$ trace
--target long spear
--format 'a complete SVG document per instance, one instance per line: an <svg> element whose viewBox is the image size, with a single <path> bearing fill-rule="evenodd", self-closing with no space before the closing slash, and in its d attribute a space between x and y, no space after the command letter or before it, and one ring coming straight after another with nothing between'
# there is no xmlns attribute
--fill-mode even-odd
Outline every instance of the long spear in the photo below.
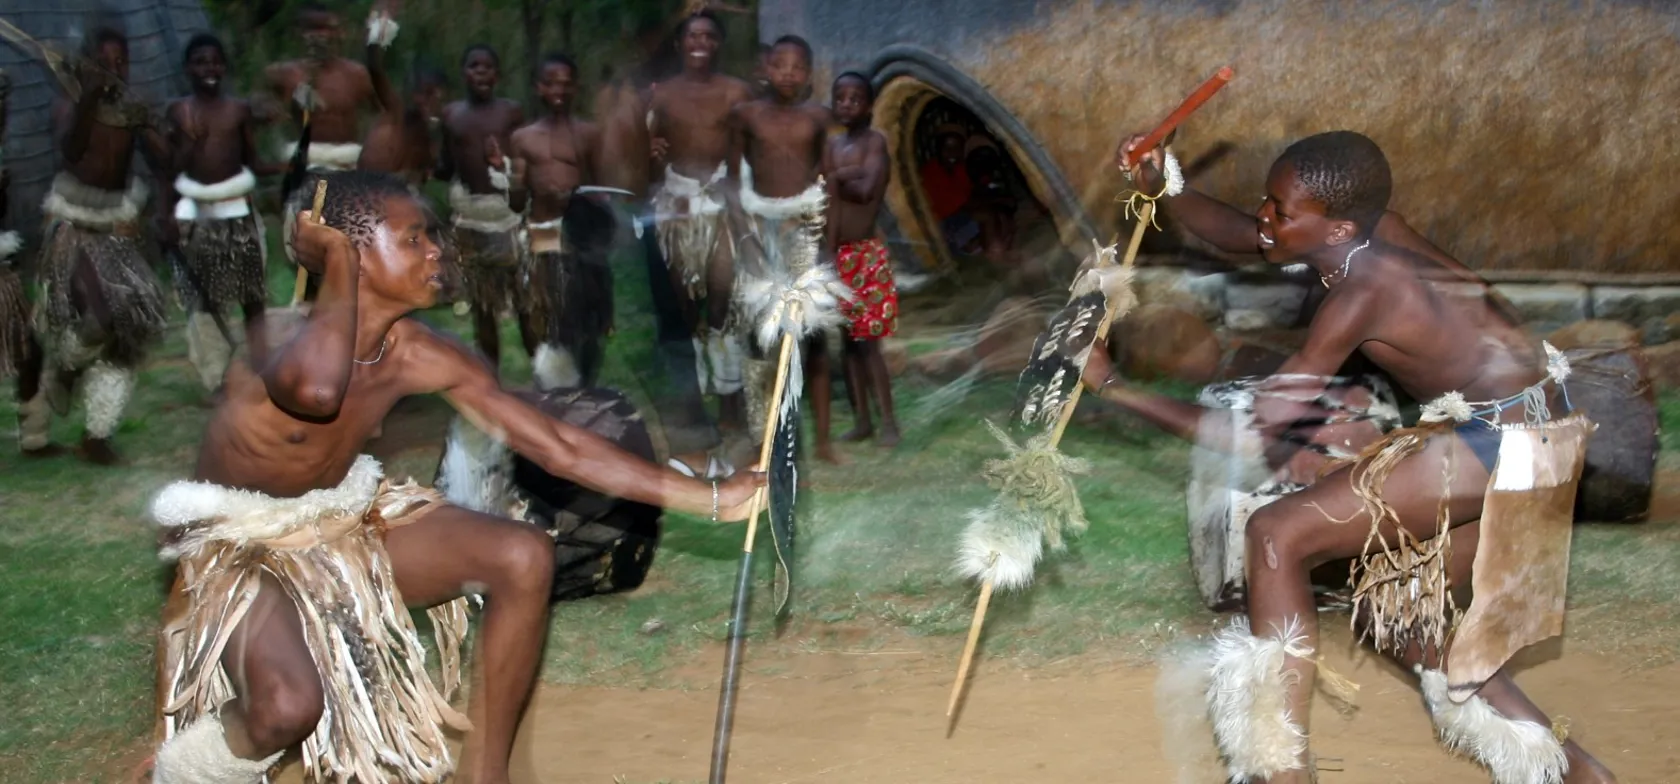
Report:
<svg viewBox="0 0 1680 784"><path fill-rule="evenodd" d="M1020 505L1031 500L1018 497L975 513L971 530L997 516L1015 515L1015 521L1003 523L1002 535L1018 543L1019 556L1004 564L1005 552L990 547L986 554L969 552L966 556L980 555L984 559L967 570L983 577L981 589L946 711L948 729L953 728L955 715L980 637L986 612L1001 573L1008 587L1023 587L1030 581L1032 567L1042 550L1042 539L1047 533L1053 546L1060 543L1059 528L1053 523L1044 526L1020 525ZM1075 304L1081 299L1081 284L1091 287L1084 296L1102 290L1105 309L1094 334L1097 340L1106 335L1113 321L1136 301L1130 297L1130 275L1144 234L1154 217L1154 198L1146 198L1137 212L1137 220L1117 276L1106 281L1104 270L1111 262L1113 250L1099 247L1092 266L1075 285ZM1219 69L1125 156L1123 169L1128 170L1172 132L1178 125L1228 83L1235 73L1228 65ZM1062 486L1067 494L1072 494L1071 480L1064 475L1077 467L1054 452L1081 398L1083 384L1079 382L1087 354L1081 354L1075 363L1074 386L1057 413L1056 425L1043 443L1029 442L1026 458L1051 462L1050 470L1064 473L1055 484ZM1060 512L1076 527L1083 525L1083 513L1073 495L1070 511ZM1035 357L1050 349L1049 342L1060 342L1062 335L1047 334L1038 340ZM977 537L965 536L965 551L981 543ZM1083 332L1077 320L1066 324L1075 333ZM1011 444L1011 461L1024 455ZM1007 485L1001 488L1007 496L1010 489Z"/></svg>

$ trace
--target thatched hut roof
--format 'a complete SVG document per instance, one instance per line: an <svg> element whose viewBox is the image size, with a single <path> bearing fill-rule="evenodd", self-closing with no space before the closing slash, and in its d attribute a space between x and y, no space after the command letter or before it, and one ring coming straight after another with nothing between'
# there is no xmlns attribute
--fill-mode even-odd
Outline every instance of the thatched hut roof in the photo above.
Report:
<svg viewBox="0 0 1680 784"><path fill-rule="evenodd" d="M64 52L78 49L84 34L97 24L109 24L123 31L130 39L130 84L137 95L161 105L168 97L186 92L180 65L183 44L194 34L209 29L208 17L197 0L8 0L3 17L27 34ZM39 234L39 205L60 162L52 137L51 106L59 95L57 84L46 67L25 50L0 41L0 67L11 76L13 87L8 125L4 141L4 166L12 173L11 212L4 222L31 238Z"/></svg>
<svg viewBox="0 0 1680 784"><path fill-rule="evenodd" d="M1511 272L1670 273L1680 271L1680 154L1671 119L1680 99L1680 5L1642 0L1474 2L1470 0L1375 0L1357 4L1320 0L1066 0L1032 3L1009 0L762 0L759 27L766 41L791 32L811 41L819 96L827 96L827 78L844 69L862 69L878 82L876 125L891 135L910 126L930 93L947 95L975 110L1022 164L1038 198L1054 211L1070 248L1089 248L1089 227L1104 239L1125 230L1114 197L1127 186L1111 164L1115 143L1124 132L1147 129L1220 65L1234 65L1238 78L1181 129L1176 148L1198 187L1247 210L1259 201L1269 163L1291 140L1340 128L1364 132L1384 147L1395 173L1394 207L1422 232L1474 268ZM889 198L898 227L916 243L935 244L905 180L899 177Z"/></svg>

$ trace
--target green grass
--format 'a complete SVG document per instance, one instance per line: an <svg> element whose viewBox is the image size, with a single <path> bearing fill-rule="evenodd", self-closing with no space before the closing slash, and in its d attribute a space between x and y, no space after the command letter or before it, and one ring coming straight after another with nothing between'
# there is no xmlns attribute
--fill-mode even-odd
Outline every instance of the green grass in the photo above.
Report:
<svg viewBox="0 0 1680 784"><path fill-rule="evenodd" d="M156 489L190 471L208 411L177 327L146 370L117 442L131 465L106 471L67 458L25 463L8 447L0 455L0 705L0 782L108 781L143 752L150 729L151 643L166 574L141 513ZM867 445L848 447L849 467L809 466L801 493L801 541L791 615L782 629L772 621L768 538L759 547L750 633L755 651L802 652L917 647L954 651L969 622L976 591L950 571L965 511L989 500L978 467L1000 451L979 420L1005 412L1013 395L1009 380L981 383L956 400L932 382L904 378L896 388L906 439L893 453ZM1211 623L1191 585L1184 529L1187 446L1116 416L1072 427L1064 450L1092 461L1093 473L1080 484L1092 528L1066 552L1047 559L1032 590L994 599L984 645L987 658L1027 666L1080 655L1140 662L1162 643ZM650 582L634 594L563 604L555 609L544 676L549 682L634 687L699 687L712 681L715 663L699 654L723 638L743 529L672 514ZM1669 662L1680 643L1680 623L1669 590L1680 555L1680 524L1662 519L1641 525L1578 526L1571 584L1570 645L1624 653L1639 662ZM638 369L651 366L652 326L640 258L630 254L618 266L619 323L605 380L647 405ZM391 473L430 478L447 413L438 399L406 403L402 420L440 426L386 461ZM1680 396L1662 397L1664 467L1680 467ZM503 374L514 384L528 379L529 369L510 327L504 336ZM293 274L276 247L271 271L277 303L289 299ZM433 324L468 336L467 324L442 307L422 315ZM79 413L54 425L54 440L67 445L80 435ZM8 394L0 404L1 439L10 440L15 410ZM910 334L915 352L938 348L933 327ZM836 433L849 427L843 404L836 415Z"/></svg>

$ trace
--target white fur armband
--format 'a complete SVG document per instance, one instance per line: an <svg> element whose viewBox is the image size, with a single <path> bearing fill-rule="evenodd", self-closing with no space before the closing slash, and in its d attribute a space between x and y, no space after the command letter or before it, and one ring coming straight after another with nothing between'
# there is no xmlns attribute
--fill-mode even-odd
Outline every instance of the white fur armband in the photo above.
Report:
<svg viewBox="0 0 1680 784"><path fill-rule="evenodd" d="M1185 180L1179 162L1169 149L1164 154L1164 171L1166 182L1165 196L1177 196L1184 190Z"/></svg>
<svg viewBox="0 0 1680 784"><path fill-rule="evenodd" d="M503 168L499 170L494 167L489 167L489 177L492 187L499 191L505 193L509 191L511 187L511 160L504 158L504 164Z"/></svg>
<svg viewBox="0 0 1680 784"><path fill-rule="evenodd" d="M375 11L370 14L367 24L368 32L367 45L388 49L399 33L400 25L386 14L379 11Z"/></svg>

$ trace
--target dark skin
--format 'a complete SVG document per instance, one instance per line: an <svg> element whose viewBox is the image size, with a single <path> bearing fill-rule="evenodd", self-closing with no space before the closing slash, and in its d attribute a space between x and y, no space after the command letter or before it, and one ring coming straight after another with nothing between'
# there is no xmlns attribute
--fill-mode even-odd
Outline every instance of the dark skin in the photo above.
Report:
<svg viewBox="0 0 1680 784"><path fill-rule="evenodd" d="M802 49L789 43L773 48L768 58L767 70L772 96L738 105L731 114L732 136L729 164L729 180L739 188L742 162L751 166L754 191L767 198L784 198L798 195L815 183L821 173L826 147L826 133L834 118L825 107L800 100L810 81L810 65ZM831 390L829 362L824 341L820 336L805 341L805 388L810 392L815 420L815 452L820 459L837 464L843 462L830 439Z"/></svg>
<svg viewBox="0 0 1680 784"><path fill-rule="evenodd" d="M379 105L370 73L364 65L337 55L343 39L337 14L314 12L301 15L298 20L298 31L311 53L307 58L270 65L265 71L264 79L268 88L267 105L261 108L264 115L274 117L289 115L301 124L301 108L292 99L299 84L310 83L324 105L310 109L312 143L356 143L362 140L361 121L363 107Z"/></svg>
<svg viewBox="0 0 1680 784"><path fill-rule="evenodd" d="M439 394L476 426L505 435L508 445L554 474L612 495L704 515L712 514L712 487L634 458L589 432L558 422L500 387L495 375L468 347L406 316L435 303L441 286L440 251L426 235L426 210L411 197L394 194L385 200L384 217L368 244L357 248L345 235L299 215L296 248L300 263L322 276L321 294L305 322L291 335L262 329L249 360L236 360L227 377L225 399L210 419L194 478L283 498L337 486L396 401L411 394ZM480 681L468 713L476 729L467 742L460 775L473 782L506 782L513 737L536 674L547 628L553 542L534 527L445 505L412 525L394 528L385 536L398 590L411 607L433 606L460 596L467 585L484 586L490 598L480 634ZM322 705L320 675L303 642L295 607L275 583L266 579L251 612L234 631L221 663L235 678L237 698L222 710L230 748L245 759L259 759L297 744L313 732ZM720 519L742 520L763 475L742 473L719 487Z"/></svg>
<svg viewBox="0 0 1680 784"><path fill-rule="evenodd" d="M479 48L466 55L462 70L468 99L451 103L443 109L442 148L437 176L443 180L459 179L471 194L497 193L490 180L489 166L501 167L504 148L511 148L510 136L524 123L523 111L516 102L495 97L494 91L499 80L499 69L495 56ZM475 341L482 352L494 362L499 362L500 344L496 313L492 307L474 301L472 308ZM534 354L540 337L521 320L521 336L527 352ZM515 211L523 210L523 205L509 193L509 205Z"/></svg>
<svg viewBox="0 0 1680 784"><path fill-rule="evenodd" d="M545 222L563 216L577 187L595 183L596 173L601 170L602 134L597 124L573 117L572 108L578 85L574 70L562 63L549 63L542 68L537 85L538 98L549 111L549 115L514 132L511 141L513 188L509 198L523 204L528 203L528 217L533 222ZM499 166L500 160L491 160L491 166Z"/></svg>
<svg viewBox="0 0 1680 784"><path fill-rule="evenodd" d="M448 104L443 111L443 148L438 175L440 179L460 179L470 193L483 194L496 192L491 183L487 166L494 160L500 161L503 149L509 149L512 133L524 124L523 111L517 102L496 97L494 92L499 81L499 67L494 56L485 50L475 50L466 56L462 70L468 98ZM511 204L515 211L522 209L523 204Z"/></svg>
<svg viewBox="0 0 1680 784"><path fill-rule="evenodd" d="M252 111L248 102L224 97L220 89L227 67L222 51L213 46L201 46L187 54L185 69L193 90L192 94L171 103L165 113L169 126L168 139L173 167L194 181L207 184L222 182L248 168L257 176L280 174L286 169L284 163L266 164L258 158ZM170 207L179 197L171 182L159 212L163 244L172 247L179 243L180 228ZM248 331L262 313L266 304L260 297L241 303Z"/></svg>
<svg viewBox="0 0 1680 784"><path fill-rule="evenodd" d="M707 18L694 18L688 22L676 45L682 54L683 72L652 90L651 107L654 118L650 147L655 165L662 170L668 163L677 173L707 182L731 153L732 113L735 107L752 99L752 91L746 82L715 72L717 52L722 42L722 31ZM703 315L699 304L690 300L673 264L673 281L686 319L697 331L703 322L708 329L721 330L726 323L734 280L733 263L729 243L722 241L708 264L707 299ZM741 430L744 415L744 397L738 393L724 396L720 402L719 427L725 430Z"/></svg>
<svg viewBox="0 0 1680 784"><path fill-rule="evenodd" d="M602 185L630 191L638 200L648 196L651 170L651 139L646 120L652 91L640 89L629 79L622 79L599 89L594 104L603 127L601 135L601 166L596 170Z"/></svg>
<svg viewBox="0 0 1680 784"><path fill-rule="evenodd" d="M397 174L415 186L425 185L436 167L437 157L429 127L441 117L444 94L443 85L433 82L422 82L412 91L406 104L396 90L384 62L385 49L370 44L366 49L366 63L380 110L367 133L357 165L361 169Z"/></svg>
<svg viewBox="0 0 1680 784"><path fill-rule="evenodd" d="M1365 229L1355 220L1331 216L1296 177L1292 164L1282 160L1272 167L1261 206L1252 217L1221 203L1226 219L1184 224L1233 240L1247 226L1253 243L1269 263L1305 262L1330 281L1329 291L1311 325L1305 345L1277 373L1332 377L1356 350L1388 372L1416 400L1430 400L1455 389L1472 401L1502 399L1542 380L1545 356L1534 339L1488 314L1487 303L1445 298L1423 274L1437 264L1408 250L1374 240L1341 272L1347 253L1364 241ZM1363 551L1371 523L1352 487L1352 469L1343 468L1257 511L1248 523L1246 557L1250 627L1264 634L1298 618L1312 648L1318 649L1318 628L1309 571L1329 561L1355 557ZM1384 498L1397 511L1399 524L1421 540L1434 537L1443 496L1441 466L1450 457L1456 473L1444 499L1458 554L1471 559L1488 473L1465 442L1455 433L1432 438L1422 452L1401 462L1386 481ZM1195 438L1201 430L1200 408L1136 389L1115 379L1104 346L1092 352L1083 378L1088 388L1180 437ZM1550 726L1550 722L1502 671L1478 693L1503 715ZM1315 410L1310 405L1268 398L1256 402L1254 420L1262 435L1275 436ZM1290 658L1285 665L1297 678L1288 681L1290 714L1305 719L1317 670L1313 662ZM1610 782L1614 777L1572 740L1565 746L1570 762L1568 782ZM1273 782L1306 782L1306 770L1274 777ZM1438 662L1441 652L1413 650L1406 656ZM1563 415L1554 386L1550 387L1552 416ZM1468 586L1467 563L1459 563L1457 585ZM1290 387L1308 393L1322 388L1322 382ZM1224 433L1201 432L1212 443L1221 443ZM1160 151L1151 151L1153 169L1160 169ZM1165 199L1171 210L1182 196Z"/></svg>
<svg viewBox="0 0 1680 784"><path fill-rule="evenodd" d="M828 138L823 166L829 190L828 228L831 248L837 252L841 245L875 238L875 224L890 176L888 147L884 134L870 127L872 100L868 86L850 77L836 83L833 92L833 114L846 131ZM872 397L881 410L881 430L877 443L883 447L896 446L900 439L892 398L891 379L878 341L848 339L844 340L847 386L852 392L855 427L839 437L841 441L862 441L874 434L870 408Z"/></svg>
<svg viewBox="0 0 1680 784"><path fill-rule="evenodd" d="M79 75L82 93L76 102L60 97L53 106L55 136L66 170L83 184L110 191L126 191L137 143L156 179L156 191L170 193L171 168L164 136L148 124L120 128L100 122L97 115L100 103L124 104L129 63L126 42L105 41L95 49L91 67L84 67ZM102 297L96 270L85 258L78 258L72 273L70 299L80 318L108 331L111 327L111 312ZM120 461L108 440L84 437L78 453L94 464L111 465ZM59 380L65 389L71 388L76 381L73 373ZM167 223L159 231L168 232Z"/></svg>

